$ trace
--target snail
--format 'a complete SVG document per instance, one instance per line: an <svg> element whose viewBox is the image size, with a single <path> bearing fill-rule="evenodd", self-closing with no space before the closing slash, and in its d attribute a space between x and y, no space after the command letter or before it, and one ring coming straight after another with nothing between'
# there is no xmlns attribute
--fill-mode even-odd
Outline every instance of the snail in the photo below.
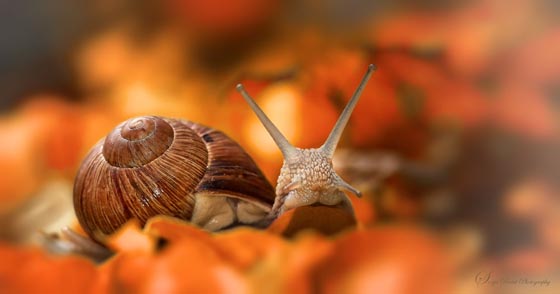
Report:
<svg viewBox="0 0 560 294"><path fill-rule="evenodd" d="M344 190L360 196L360 192L342 179L334 170L331 160L341 135L362 92L374 70L374 65L370 65L357 89L343 111L324 144L320 148L302 149L292 146L251 97L240 83L236 88L255 113L282 152L284 159L275 191L251 158L238 144L221 132L189 121L152 116L138 117L123 122L92 148L84 160L76 177L74 188L74 207L79 222L88 235L99 243L103 242L104 236L112 233L129 219L136 218L143 224L152 216L163 214L181 218L210 231L217 231L237 225L247 225L265 227L282 214L291 209L317 204L342 207L353 214L352 205ZM66 230L67 239L77 239L76 234Z"/></svg>

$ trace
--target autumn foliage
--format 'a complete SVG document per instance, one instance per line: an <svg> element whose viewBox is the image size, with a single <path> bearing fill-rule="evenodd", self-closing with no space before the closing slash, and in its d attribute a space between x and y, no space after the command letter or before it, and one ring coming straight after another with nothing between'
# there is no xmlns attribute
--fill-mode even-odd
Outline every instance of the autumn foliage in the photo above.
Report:
<svg viewBox="0 0 560 294"><path fill-rule="evenodd" d="M427 8L419 4L370 6L346 15L346 1L310 1L246 0L220 1L171 0L136 3L107 25L93 26L73 48L67 62L73 69L72 85L79 93L53 93L47 90L28 94L0 117L0 293L492 293L496 289L474 283L477 273L490 271L505 277L523 275L536 279L549 278L557 288L560 282L550 277L557 272L560 258L560 186L557 182L560 172L560 104L560 25L553 1L460 1ZM100 263L78 255L56 255L46 250L38 237L67 226L81 232L73 216L64 218L57 207L71 215L71 189L75 173L87 151L121 121L137 115L158 115L191 120L224 131L250 154L274 186L283 158L271 138L234 87L240 81L293 145L305 148L321 146L371 62L377 67L351 117L335 156L335 169L365 194L361 199L351 196L355 215L330 207L303 207L286 213L265 230L241 227L215 233L206 232L184 221L164 216L153 217L142 229L133 219L105 241L114 256ZM521 294L543 289L515 288ZM389 168L375 160L390 158ZM370 1L352 1L367 6Z"/></svg>
<svg viewBox="0 0 560 294"><path fill-rule="evenodd" d="M288 240L277 234L248 228L242 228L217 234L210 234L179 220L163 217L155 217L142 230L133 222L126 225L108 241L108 245L119 253L101 265L96 265L81 257L53 257L37 249L25 249L2 245L0 255L3 261L0 271L0 279L3 291L11 293L32 293L38 291L65 293L192 293L246 293L259 292L286 293L311 293L319 291L324 293L386 291L397 293L446 293L448 289L449 270L439 244L430 234L418 228L393 226L349 232L329 238L310 232L299 235L294 240ZM21 270L14 270L10 267L16 263L21 264ZM414 244L414 254L410 249L410 244Z"/></svg>

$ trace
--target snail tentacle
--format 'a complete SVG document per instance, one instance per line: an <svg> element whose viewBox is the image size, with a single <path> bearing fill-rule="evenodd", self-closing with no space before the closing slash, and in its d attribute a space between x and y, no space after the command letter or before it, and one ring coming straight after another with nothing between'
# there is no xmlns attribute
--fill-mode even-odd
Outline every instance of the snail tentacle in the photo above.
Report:
<svg viewBox="0 0 560 294"><path fill-rule="evenodd" d="M289 142L257 104L244 88L242 84L238 84L237 89L255 113L263 125L269 133L281 151L285 158L289 158L293 157L296 153L296 148L289 143Z"/></svg>
<svg viewBox="0 0 560 294"><path fill-rule="evenodd" d="M343 111L332 130L324 144L319 148L324 151L325 155L331 158L333 155L342 134L352 113L354 108L358 101L366 85L376 68L373 64L368 65L368 69L358 87Z"/></svg>

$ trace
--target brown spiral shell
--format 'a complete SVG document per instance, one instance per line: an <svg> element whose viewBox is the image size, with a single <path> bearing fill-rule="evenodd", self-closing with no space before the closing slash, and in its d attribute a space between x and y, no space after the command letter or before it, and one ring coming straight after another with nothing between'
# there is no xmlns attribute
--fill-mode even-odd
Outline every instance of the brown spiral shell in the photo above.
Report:
<svg viewBox="0 0 560 294"><path fill-rule="evenodd" d="M274 200L274 190L249 155L235 142L219 131L187 121L153 116L145 116L127 120L115 128L107 137L96 144L85 158L76 177L74 188L74 207L80 224L89 235L98 240L100 236L112 233L129 219L136 218L143 224L151 217L162 214L176 217L187 220L191 218L196 195L198 193L226 195L270 207Z"/></svg>

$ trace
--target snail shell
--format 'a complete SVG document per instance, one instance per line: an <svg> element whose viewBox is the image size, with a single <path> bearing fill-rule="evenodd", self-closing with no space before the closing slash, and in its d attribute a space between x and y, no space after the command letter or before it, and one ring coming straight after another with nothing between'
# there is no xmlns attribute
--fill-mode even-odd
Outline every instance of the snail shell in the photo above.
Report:
<svg viewBox="0 0 560 294"><path fill-rule="evenodd" d="M104 235L110 234L131 218L136 218L143 224L151 217L161 214L188 220L206 229L214 231L240 223L248 224L257 223L269 213L275 197L274 190L252 159L238 144L219 131L188 121L151 116L132 118L120 124L104 139L94 146L83 162L75 181L74 190L74 205L78 220L84 229L92 238L101 241Z"/></svg>

